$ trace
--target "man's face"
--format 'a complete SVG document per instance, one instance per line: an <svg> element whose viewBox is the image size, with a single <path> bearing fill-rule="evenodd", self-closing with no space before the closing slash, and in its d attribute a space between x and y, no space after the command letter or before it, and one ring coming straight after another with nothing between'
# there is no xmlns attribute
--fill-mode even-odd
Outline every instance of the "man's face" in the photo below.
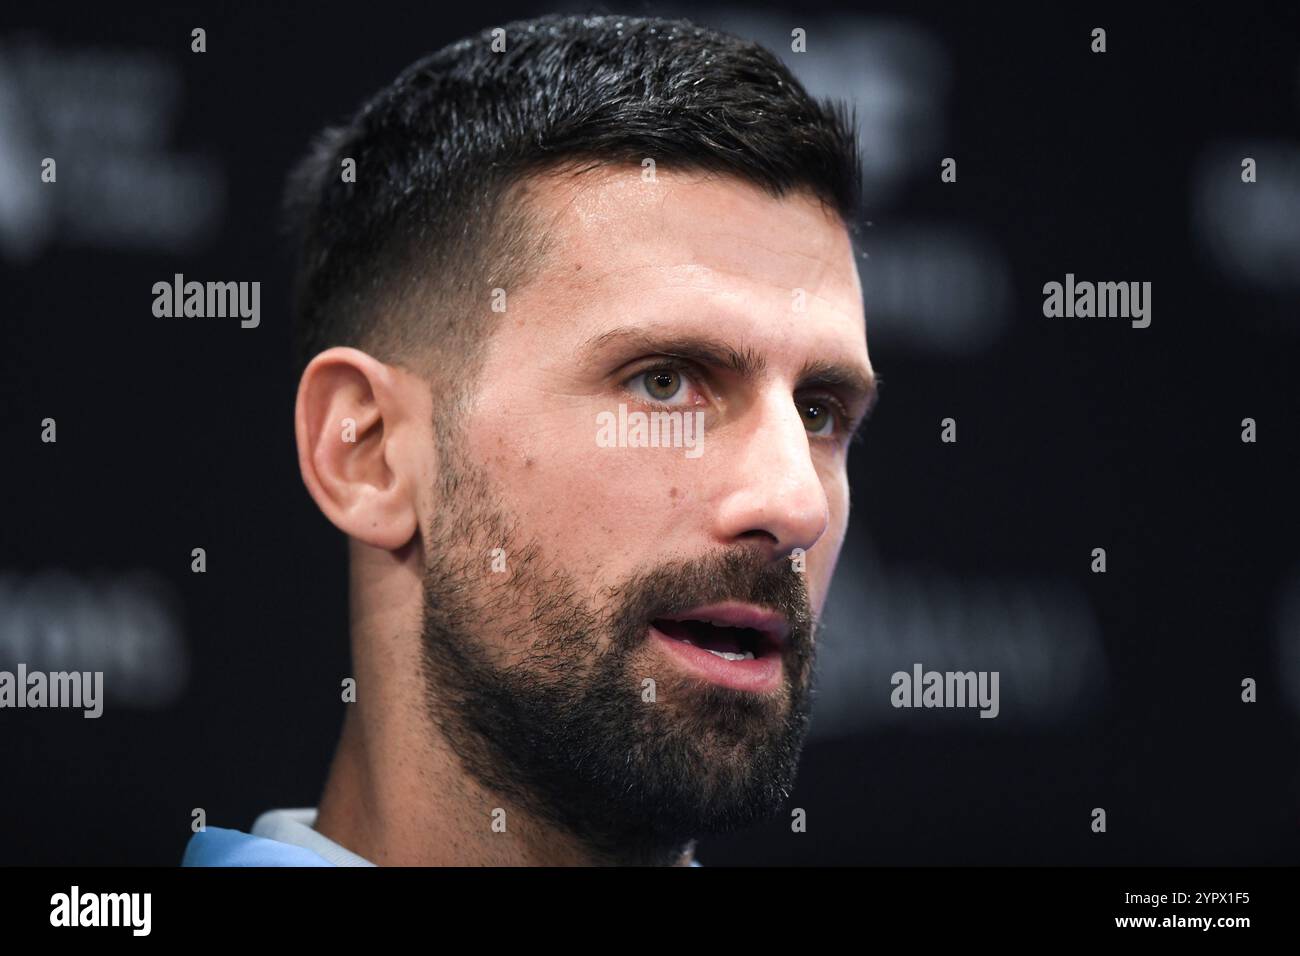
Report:
<svg viewBox="0 0 1300 956"><path fill-rule="evenodd" d="M466 401L437 421L438 475L423 506L428 537L424 632L431 712L467 767L479 780L608 853L655 852L681 839L742 826L778 811L791 788L808 717L814 635L850 513L845 461L852 430L869 405L871 375L857 273L847 231L816 200L800 195L777 199L736 179L660 172L656 182L643 182L640 169L608 168L574 177L534 179L528 198L552 245L537 278L507 293L506 307ZM650 412L681 412L675 421Z"/></svg>

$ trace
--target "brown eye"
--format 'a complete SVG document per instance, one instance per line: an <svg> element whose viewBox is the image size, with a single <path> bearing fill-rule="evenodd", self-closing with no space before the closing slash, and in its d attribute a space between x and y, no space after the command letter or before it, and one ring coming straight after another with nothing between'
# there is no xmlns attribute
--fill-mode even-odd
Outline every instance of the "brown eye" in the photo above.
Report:
<svg viewBox="0 0 1300 956"><path fill-rule="evenodd" d="M835 428L835 418L833 410L826 405L814 402L799 402L798 407L806 428L811 434L820 435L828 434Z"/></svg>
<svg viewBox="0 0 1300 956"><path fill-rule="evenodd" d="M670 369L657 369L644 373L643 380L646 390L650 397L658 401L667 401L673 398L681 388L681 377L679 373Z"/></svg>

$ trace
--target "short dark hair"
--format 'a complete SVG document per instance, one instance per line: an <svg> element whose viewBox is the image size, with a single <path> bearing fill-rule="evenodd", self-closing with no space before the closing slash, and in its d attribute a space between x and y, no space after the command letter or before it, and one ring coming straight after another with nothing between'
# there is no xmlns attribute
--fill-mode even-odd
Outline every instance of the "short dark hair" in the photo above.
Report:
<svg viewBox="0 0 1300 956"><path fill-rule="evenodd" d="M553 15L504 25L504 52L493 52L494 29L459 41L415 62L343 125L324 130L290 177L285 199L286 220L297 246L294 304L298 369L320 350L340 344L361 348L388 362L410 360L421 346L457 346L471 354L490 315L491 289L520 284L540 261L546 238L535 234L519 189L531 173L654 160L657 167L728 174L760 186L776 197L802 189L835 210L854 231L860 182L853 116L841 105L813 99L774 54L752 42L680 20L634 17ZM356 163L355 183L342 181L343 162Z"/></svg>

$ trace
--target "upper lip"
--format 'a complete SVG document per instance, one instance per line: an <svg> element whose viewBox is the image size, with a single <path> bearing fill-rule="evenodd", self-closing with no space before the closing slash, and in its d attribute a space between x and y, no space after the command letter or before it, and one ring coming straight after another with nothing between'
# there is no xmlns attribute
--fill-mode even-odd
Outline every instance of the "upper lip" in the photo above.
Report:
<svg viewBox="0 0 1300 956"><path fill-rule="evenodd" d="M659 619L673 621L701 621L720 626L752 629L764 634L765 643L774 646L784 648L788 641L790 630L789 622L783 614L751 604L739 602L725 602L693 608L676 614L659 615Z"/></svg>

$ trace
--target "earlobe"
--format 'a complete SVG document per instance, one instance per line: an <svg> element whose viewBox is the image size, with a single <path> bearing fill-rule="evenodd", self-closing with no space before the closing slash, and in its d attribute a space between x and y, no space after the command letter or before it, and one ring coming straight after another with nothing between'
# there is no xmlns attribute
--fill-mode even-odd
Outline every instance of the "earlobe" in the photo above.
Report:
<svg viewBox="0 0 1300 956"><path fill-rule="evenodd" d="M416 532L419 522L414 484L418 463L409 459L403 433L415 423L405 403L395 370L360 350L339 347L322 352L311 361L300 380L295 407L295 431L300 470L307 489L322 512L336 527L363 543L386 550L396 550L407 544Z"/></svg>

